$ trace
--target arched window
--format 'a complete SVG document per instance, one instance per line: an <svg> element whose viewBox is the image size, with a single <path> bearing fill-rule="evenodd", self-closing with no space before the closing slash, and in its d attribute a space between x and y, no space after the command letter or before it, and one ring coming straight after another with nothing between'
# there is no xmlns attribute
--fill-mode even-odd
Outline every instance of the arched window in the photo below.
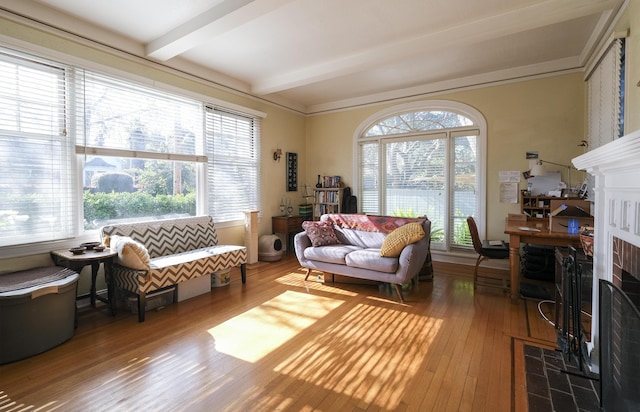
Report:
<svg viewBox="0 0 640 412"><path fill-rule="evenodd" d="M360 125L355 135L357 162L357 169L359 209L362 213L402 216L418 216L427 215L432 222L432 245L433 249L448 250L470 247L471 242L466 222L467 216L475 216L482 236L484 234L485 220L485 192L486 122L480 112L470 106L450 101L424 101L394 107L375 114Z"/></svg>

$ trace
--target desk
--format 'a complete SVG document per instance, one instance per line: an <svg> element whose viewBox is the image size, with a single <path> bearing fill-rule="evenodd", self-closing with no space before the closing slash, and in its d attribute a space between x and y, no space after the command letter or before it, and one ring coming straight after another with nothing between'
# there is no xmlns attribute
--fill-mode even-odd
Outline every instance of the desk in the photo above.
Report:
<svg viewBox="0 0 640 412"><path fill-rule="evenodd" d="M512 303L516 303L520 295L520 247L521 243L525 243L566 247L571 245L576 247L580 247L580 240L579 235L571 235L567 233L549 231L548 224L544 223L537 228L535 221L522 222L505 220L505 233L509 235L510 259L510 289ZM530 229L523 229L525 227Z"/></svg>
<svg viewBox="0 0 640 412"><path fill-rule="evenodd" d="M52 251L51 256L56 265L63 266L75 271L79 274L84 266L91 266L92 272L91 287L89 295L92 308L95 307L96 299L106 303L109 307L112 316L115 314L115 300L113 283L110 278L113 261L117 253L107 248L105 251L99 252L92 250L88 250L84 253L76 255L65 249ZM104 266L105 280L107 284L107 298L105 299L96 294L96 278L101 262ZM86 296L78 296L81 298Z"/></svg>
<svg viewBox="0 0 640 412"><path fill-rule="evenodd" d="M304 221L303 217L299 216L272 216L272 233L281 233L285 234L285 238L287 243L287 252L291 251L293 250L292 243L292 236L302 231L302 222Z"/></svg>

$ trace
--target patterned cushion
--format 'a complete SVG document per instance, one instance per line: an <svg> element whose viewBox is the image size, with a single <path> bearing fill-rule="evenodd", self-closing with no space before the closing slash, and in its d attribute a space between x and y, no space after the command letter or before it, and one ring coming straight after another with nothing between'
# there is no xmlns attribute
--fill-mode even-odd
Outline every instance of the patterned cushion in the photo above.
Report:
<svg viewBox="0 0 640 412"><path fill-rule="evenodd" d="M398 257L406 245L417 242L426 236L421 224L421 223L414 222L416 223L409 223L396 229L386 237L380 250L380 256L385 257Z"/></svg>
<svg viewBox="0 0 640 412"><path fill-rule="evenodd" d="M337 237L332 224L328 222L322 222L304 221L301 227L306 231L307 235L311 241L313 247L332 245L338 244L340 243Z"/></svg>

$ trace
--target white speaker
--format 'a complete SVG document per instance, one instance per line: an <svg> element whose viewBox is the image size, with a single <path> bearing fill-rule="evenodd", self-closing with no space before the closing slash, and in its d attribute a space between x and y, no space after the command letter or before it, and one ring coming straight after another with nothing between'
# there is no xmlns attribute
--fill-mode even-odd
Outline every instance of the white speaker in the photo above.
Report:
<svg viewBox="0 0 640 412"><path fill-rule="evenodd" d="M259 260L268 262L277 261L282 258L283 251L283 247L282 242L278 236L273 234L269 235L264 235L260 237L259 242Z"/></svg>

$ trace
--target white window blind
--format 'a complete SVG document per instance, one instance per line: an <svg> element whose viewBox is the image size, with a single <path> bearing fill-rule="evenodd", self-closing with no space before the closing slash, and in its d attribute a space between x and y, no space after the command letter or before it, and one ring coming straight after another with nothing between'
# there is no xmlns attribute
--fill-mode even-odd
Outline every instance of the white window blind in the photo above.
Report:
<svg viewBox="0 0 640 412"><path fill-rule="evenodd" d="M379 144L377 140L374 142L360 143L359 187L360 187L360 205L362 213L376 214L380 214L379 199L380 194L379 157Z"/></svg>
<svg viewBox="0 0 640 412"><path fill-rule="evenodd" d="M453 153L453 168L454 172L452 176L453 182L450 201L452 205L451 221L449 226L453 228L450 240L452 244L472 246L472 242L466 220L468 216L474 216L476 209L477 181L478 175L477 170L477 136L473 134L477 131L468 131L461 133L463 136L455 136L459 133L452 132L454 148Z"/></svg>
<svg viewBox="0 0 640 412"><path fill-rule="evenodd" d="M24 58L17 54L0 53L0 246L64 239L78 234L74 219L77 211L73 204L75 185L74 143L67 133L65 97L67 92L65 80L66 69L48 62Z"/></svg>
<svg viewBox="0 0 640 412"><path fill-rule="evenodd" d="M76 93L79 99L78 106L84 108L84 140L77 143L92 154L123 155L134 158L142 158L193 161L207 161L203 156L202 131L202 103L175 95L95 73L87 72L75 83L84 88L83 93Z"/></svg>
<svg viewBox="0 0 640 412"><path fill-rule="evenodd" d="M594 149L614 140L624 134L623 127L621 123L621 101L623 90L621 86L621 77L622 61L621 56L623 43L621 39L615 39L604 54L598 64L587 78L588 108L588 139L590 149Z"/></svg>
<svg viewBox="0 0 640 412"><path fill-rule="evenodd" d="M260 122L258 118L226 109L215 107L206 107L206 152L208 159L208 201L209 213L221 222L235 221L244 219L244 211L251 210L259 210L260 190L259 180L260 176L259 151Z"/></svg>

